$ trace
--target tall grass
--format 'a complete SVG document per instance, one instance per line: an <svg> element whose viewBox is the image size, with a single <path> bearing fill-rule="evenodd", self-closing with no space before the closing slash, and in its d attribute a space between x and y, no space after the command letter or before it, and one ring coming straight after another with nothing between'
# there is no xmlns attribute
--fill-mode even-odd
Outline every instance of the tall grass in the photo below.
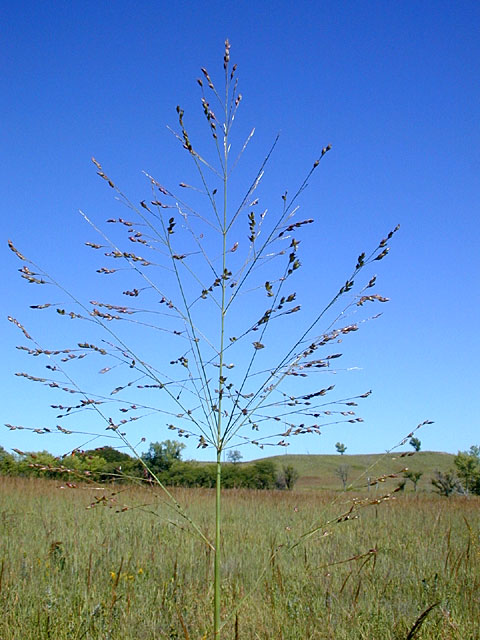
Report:
<svg viewBox="0 0 480 640"><path fill-rule="evenodd" d="M287 553L288 545L319 516L334 519L339 510L331 506L333 496L327 492L304 493L231 490L224 505L223 632L227 638L366 640L405 640L423 611L436 604L414 635L425 640L477 638L480 631L480 564L479 559L480 503L478 498L445 500L432 495L401 496L377 509L374 505L359 512L359 518L327 525L320 534ZM59 482L8 478L2 480L0 522L1 603L0 636L3 640L103 638L134 640L157 638L207 638L210 633L209 613L213 594L211 575L214 554L197 538L191 535L156 490L132 489L117 493L113 487L59 489ZM215 490L176 490L175 497L186 504L207 535L214 535ZM243 599L253 589L255 596Z"/></svg>
<svg viewBox="0 0 480 640"><path fill-rule="evenodd" d="M195 508L188 512L174 494L153 477L164 492L176 522L160 530L166 536L170 526L189 529L201 542L189 541L192 557L186 557L187 567L175 563L175 581L163 593L180 593L179 576L190 586L176 604L175 615L188 624L200 606L205 621L205 600L213 599L213 636L219 638L221 628L233 624L228 605L249 589L250 578L239 570L239 580L229 581L229 570L251 558L248 565L258 570L255 585L261 588L270 557L273 571L268 600L296 610L294 600L284 603L290 582L298 585L293 572L303 552L282 539L245 536L249 544L222 535L222 457L225 451L245 444L287 446L291 437L319 433L326 424L363 421L355 413L358 403L369 391L350 398L335 395L334 385L320 384L315 373L332 367L340 356L338 342L360 329L362 306L387 302L386 298L374 292L375 276L367 269L388 255L388 244L398 227L353 261L344 281L331 284L331 296L319 305L312 295L304 319L297 296L298 273L302 273L300 239L314 219L297 217L300 198L332 145L322 147L297 188L279 195L269 211L259 205L259 192L265 168L275 147L275 141L241 197L231 198L232 174L253 136L253 132L232 152L232 131L242 97L238 90L235 65L230 64L230 43L225 41L222 90L217 88L206 68L199 79L202 109L214 153L199 153L182 107L177 107L178 127L174 133L193 163L196 172L193 186L184 180L172 190L147 173L150 195L136 204L122 192L97 160L93 159L98 174L128 209L129 220L122 217L107 220L115 230L106 232L84 212L82 216L98 236L86 246L111 260L111 266L97 265L101 277L115 277L130 304L113 304L106 300L84 302L10 243L10 248L23 263L20 275L30 284L55 286L66 301L32 305L34 309L54 311L57 318L79 321L92 328L92 336L67 349L46 349L16 318L10 317L29 344L20 346L28 355L48 358L49 374L17 373L33 383L53 387L58 394L75 394L76 402L61 400L53 406L65 426L56 427L65 434L73 433L78 415L96 416L109 436L135 453L136 421L154 414L178 437L195 438L199 448L212 448L216 462L215 514L213 523ZM102 604L103 629L115 628L121 588L123 601L132 601L138 581L129 560L135 549L135 538L128 537L117 553L108 546L113 584L104 576L111 591L110 609ZM187 564L194 556L209 562L201 572L205 587L199 601L193 594L198 588ZM101 361L99 379L111 381L105 391L93 384L91 370L95 357ZM281 563L277 548L291 547L291 565ZM303 540L321 532L321 525L309 521ZM135 338L123 327L132 326L153 341ZM86 610L77 611L95 627L97 618ZM61 557L63 545L52 550L49 572L54 558ZM132 532L136 522L126 515L124 527ZM305 273L302 280L314 286L314 274ZM53 428L28 427L46 435ZM213 555L213 581L208 577ZM82 359L91 367L82 370ZM293 530L301 536L301 527L295 526Z"/></svg>

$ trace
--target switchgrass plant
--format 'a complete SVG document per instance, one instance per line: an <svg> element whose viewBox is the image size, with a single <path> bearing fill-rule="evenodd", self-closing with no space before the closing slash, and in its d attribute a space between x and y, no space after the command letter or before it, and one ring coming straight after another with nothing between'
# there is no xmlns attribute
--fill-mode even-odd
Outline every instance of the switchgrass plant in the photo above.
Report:
<svg viewBox="0 0 480 640"><path fill-rule="evenodd" d="M229 490L223 516L225 530L223 576L223 633L226 638L286 640L310 639L321 640L405 640L411 636L424 640L472 640L480 634L479 498L457 497L447 501L433 494L402 495L378 508L362 510L357 519L343 520L288 552L288 546L323 512L326 519L338 516L333 493ZM5 478L0 486L0 599L2 606L0 637L4 640L56 640L120 638L127 640L207 638L211 635L210 611L213 594L212 573L213 554L200 539L182 530L185 521L156 499L159 489L133 488L114 495L112 488L86 487L73 490L54 480ZM215 532L215 490L175 489L174 494L209 536ZM420 625L412 632L421 615L433 606ZM253 588L256 597L238 602ZM129 504L137 507L121 512Z"/></svg>
<svg viewBox="0 0 480 640"><path fill-rule="evenodd" d="M222 458L226 452L246 445L287 447L293 437L320 433L328 425L363 422L355 412L359 401L369 396L370 390L349 398L336 393L335 385L322 382L322 372L331 371L341 355L339 343L359 329L367 317L362 314L364 307L388 301L375 291L375 277L370 268L386 257L395 228L370 250L359 255L342 283L331 283L331 297L321 305L314 294L314 274L302 273L301 243L307 243L313 218L299 216L300 198L332 146L324 146L294 193L283 192L267 209L259 203L263 175L277 142L275 141L241 196L237 185L231 189L237 166L253 137L253 130L236 149L232 148L233 130L241 100L236 78L236 66L230 64L230 44L226 40L223 63L224 79L221 91L204 68L198 81L211 149L205 154L198 150L182 107L177 107L178 127L173 132L192 162L196 177L181 181L176 189L164 186L157 178L145 173L150 194L136 204L125 195L95 158L96 171L128 213L107 220L107 230L84 211L80 213L97 236L86 243L89 249L104 255L97 269L100 278L112 279L124 298L121 304L107 300L84 300L26 256L11 242L9 247L23 263L20 274L28 283L56 288L63 301L47 300L31 307L65 321L81 323L81 339L68 348L46 347L17 319L10 317L27 341L18 347L38 361L46 358L48 374L17 373L31 382L49 387L61 397L54 403L57 425L27 427L43 435L58 430L67 435L77 432L90 439L102 434L138 456L138 420L155 420L162 435L167 428L178 438L194 438L199 449L213 449L216 467L215 521L206 528L145 465L145 476L160 485L175 515L183 520L181 527L196 535L205 545L200 553L211 561L214 581L206 569L202 608L211 596L213 603L213 637L219 638L222 625L222 589L225 602L234 597L223 587L222 562L225 576L236 566L238 552L263 557L243 543L222 549ZM117 575L130 570L126 550L136 545L132 538L109 569ZM193 617L199 602L185 595L177 615L185 619L187 602ZM303 542L323 532L322 524L310 523L302 538ZM277 540L270 540L265 557L275 560ZM235 581L235 600L248 591L247 585ZM114 604L122 581L115 579L111 597ZM260 588L268 563L259 572L254 586ZM347 520L357 504L339 512ZM270 597L284 599L283 587ZM183 577L188 568L175 568ZM257 548L259 540L253 537L250 543ZM95 417L104 427L93 427ZM301 294L308 300L302 309ZM11 429L28 428L10 424Z"/></svg>

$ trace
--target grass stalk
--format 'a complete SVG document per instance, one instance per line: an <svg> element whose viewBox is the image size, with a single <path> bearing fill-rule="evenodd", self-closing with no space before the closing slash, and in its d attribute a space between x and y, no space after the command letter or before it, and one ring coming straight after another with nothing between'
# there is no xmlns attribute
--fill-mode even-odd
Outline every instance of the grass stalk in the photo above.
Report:
<svg viewBox="0 0 480 640"><path fill-rule="evenodd" d="M214 640L220 639L221 619L221 602L222 598L221 577L221 541L222 532L221 511L222 465L221 458L224 442L224 435L222 431L222 404L225 380L223 375L224 361L224 351L226 304L226 278L222 276L221 287L221 307L220 330L218 402L217 424L216 461L215 524L214 585ZM224 66L225 72L225 120L223 142L224 157L223 162L223 215L222 238L222 275L226 274L227 252L228 214L228 158L229 152L228 137L229 129L228 106L229 85L228 72L228 46L226 42L226 54Z"/></svg>
<svg viewBox="0 0 480 640"><path fill-rule="evenodd" d="M216 483L215 506L215 541L214 564L214 639L220 638L221 618L221 556L220 558L221 550L221 450L218 450L216 464Z"/></svg>

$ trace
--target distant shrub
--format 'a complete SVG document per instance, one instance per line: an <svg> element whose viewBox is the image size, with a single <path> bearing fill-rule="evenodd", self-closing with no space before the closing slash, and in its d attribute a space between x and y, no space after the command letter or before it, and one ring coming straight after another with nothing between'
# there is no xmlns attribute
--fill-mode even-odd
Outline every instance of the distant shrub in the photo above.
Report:
<svg viewBox="0 0 480 640"><path fill-rule="evenodd" d="M449 497L455 493L462 492L462 488L460 483L458 479L454 473L450 472L444 472L436 471L434 476L431 481L431 482L434 487L436 492L445 497Z"/></svg>

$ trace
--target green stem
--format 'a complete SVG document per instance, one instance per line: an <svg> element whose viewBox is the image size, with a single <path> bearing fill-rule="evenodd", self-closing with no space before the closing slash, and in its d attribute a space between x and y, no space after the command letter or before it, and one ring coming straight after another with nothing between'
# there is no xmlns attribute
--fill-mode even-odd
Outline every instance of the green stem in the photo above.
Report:
<svg viewBox="0 0 480 640"><path fill-rule="evenodd" d="M229 85L228 78L228 64L225 64L225 118L223 144L224 149L223 178L223 194L224 198L223 207L223 222L222 233L223 237L221 293L221 319L219 359L219 378L217 412L217 435L216 448L217 452L216 469L216 492L215 533L214 576L214 639L219 640L221 625L221 504L221 455L224 448L222 429L222 404L225 379L223 375L226 303L226 281L225 277L227 253L227 196L228 174L228 133L229 129L228 108Z"/></svg>
<svg viewBox="0 0 480 640"><path fill-rule="evenodd" d="M217 450L216 475L216 520L215 542L214 565L214 638L217 640L220 636L220 632L221 622L220 618L221 608L221 563L220 555L221 547L221 450Z"/></svg>

